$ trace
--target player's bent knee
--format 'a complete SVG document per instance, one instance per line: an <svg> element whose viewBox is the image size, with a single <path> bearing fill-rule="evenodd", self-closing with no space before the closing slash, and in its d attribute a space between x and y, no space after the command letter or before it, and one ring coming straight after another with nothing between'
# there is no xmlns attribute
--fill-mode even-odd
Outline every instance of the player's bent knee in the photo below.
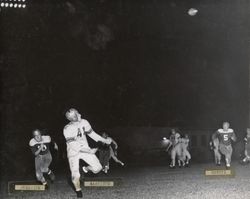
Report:
<svg viewBox="0 0 250 199"><path fill-rule="evenodd" d="M95 166L94 166L92 170L92 172L96 174L100 172L102 170L102 166L103 165L99 164Z"/></svg>
<svg viewBox="0 0 250 199"><path fill-rule="evenodd" d="M72 172L72 180L80 178L80 173L78 172Z"/></svg>

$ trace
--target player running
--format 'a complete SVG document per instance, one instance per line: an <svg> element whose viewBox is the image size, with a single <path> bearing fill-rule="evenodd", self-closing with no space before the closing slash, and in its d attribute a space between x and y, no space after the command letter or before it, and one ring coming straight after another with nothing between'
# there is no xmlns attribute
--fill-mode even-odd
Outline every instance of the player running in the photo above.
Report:
<svg viewBox="0 0 250 199"><path fill-rule="evenodd" d="M171 134L169 140L170 140L170 144L167 149L167 151L170 150L171 161L170 168L175 168L176 161L176 157L180 157L181 155L181 149L179 144L180 134L175 131L175 129L171 129Z"/></svg>
<svg viewBox="0 0 250 199"><path fill-rule="evenodd" d="M65 116L70 122L64 128L63 133L66 140L67 146L67 155L69 163L72 179L73 184L75 188L78 198L82 198L82 193L80 185L80 181L79 160L81 159L89 165L86 167L81 167L86 174L89 170L96 174L102 170L102 166L99 161L95 154L98 149L92 149L89 147L86 135L87 135L95 141L98 142L98 141L102 142L106 144L110 144L112 139L108 138L106 139L94 132L91 126L87 120L81 118L81 114L75 109L72 108L67 111Z"/></svg>
<svg viewBox="0 0 250 199"><path fill-rule="evenodd" d="M230 168L232 154L233 150L232 145L232 141L236 142L236 136L233 129L229 128L230 126L229 122L224 122L223 125L223 129L219 129L213 134L212 139L213 140L215 140L217 137L219 141L219 152L223 155L225 156L226 167L229 168Z"/></svg>
<svg viewBox="0 0 250 199"><path fill-rule="evenodd" d="M110 138L112 141L110 145L104 144L102 144L99 150L99 158L101 163L103 167L103 171L106 173L108 172L109 168L109 162L111 158L116 162L124 166L124 163L117 158L117 150L118 146L116 142L110 137L105 133L104 134L103 132L102 137L106 139L106 138ZM112 145L114 145L114 150L112 146Z"/></svg>
<svg viewBox="0 0 250 199"><path fill-rule="evenodd" d="M181 150L183 158L185 162L185 165L182 166L189 166L189 162L191 159L191 155L189 151L189 146L190 140L188 134L185 134L184 138L181 139Z"/></svg>
<svg viewBox="0 0 250 199"><path fill-rule="evenodd" d="M245 156L243 160L242 161L243 163L247 163L250 162L250 128L247 128L246 138L245 136L244 140L245 146L244 154Z"/></svg>
<svg viewBox="0 0 250 199"><path fill-rule="evenodd" d="M48 184L43 174L46 173L49 177L52 183L55 179L55 175L53 173L49 168L50 165L52 161L52 157L49 149L51 142L51 137L49 136L41 135L41 131L37 129L32 132L33 136L34 137L30 140L29 145L31 148L32 153L35 155L35 171L37 180L42 183L45 187L46 189L48 188ZM54 147L57 151L58 149L58 147L56 143L54 141Z"/></svg>
<svg viewBox="0 0 250 199"><path fill-rule="evenodd" d="M212 149L214 153L214 157L215 163L218 166L222 165L221 164L221 153L219 151L219 140L217 136L216 137L217 132L216 132L212 134L212 142L211 140L209 144L210 144L211 151Z"/></svg>

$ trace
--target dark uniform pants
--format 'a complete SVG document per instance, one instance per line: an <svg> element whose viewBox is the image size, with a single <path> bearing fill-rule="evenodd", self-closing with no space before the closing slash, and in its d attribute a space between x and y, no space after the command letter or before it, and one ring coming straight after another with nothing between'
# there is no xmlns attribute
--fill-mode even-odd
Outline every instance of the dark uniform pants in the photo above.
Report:
<svg viewBox="0 0 250 199"><path fill-rule="evenodd" d="M45 177L44 179L43 173L48 173L50 171L49 167L52 161L52 157L50 152L47 153L43 155L39 155L35 157L35 164L36 176L37 180L43 183L45 182Z"/></svg>

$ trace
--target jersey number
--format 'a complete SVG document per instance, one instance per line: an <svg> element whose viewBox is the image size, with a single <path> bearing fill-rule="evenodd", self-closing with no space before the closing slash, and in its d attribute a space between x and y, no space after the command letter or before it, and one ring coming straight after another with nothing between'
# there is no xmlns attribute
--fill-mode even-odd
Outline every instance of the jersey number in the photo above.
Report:
<svg viewBox="0 0 250 199"><path fill-rule="evenodd" d="M229 139L227 134L225 135L223 135L223 137L224 141L228 141L228 139Z"/></svg>
<svg viewBox="0 0 250 199"><path fill-rule="evenodd" d="M77 137L82 137L82 133L79 127L78 130Z"/></svg>

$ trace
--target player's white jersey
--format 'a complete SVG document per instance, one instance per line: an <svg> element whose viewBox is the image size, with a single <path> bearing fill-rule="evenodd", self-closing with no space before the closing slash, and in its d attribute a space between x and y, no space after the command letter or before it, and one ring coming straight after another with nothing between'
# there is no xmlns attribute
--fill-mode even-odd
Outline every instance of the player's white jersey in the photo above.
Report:
<svg viewBox="0 0 250 199"><path fill-rule="evenodd" d="M189 139L187 138L181 138L181 140L179 141L181 144L183 149L186 150L187 150L187 149L189 145Z"/></svg>
<svg viewBox="0 0 250 199"><path fill-rule="evenodd" d="M74 156L78 154L81 149L90 149L86 136L86 134L93 132L91 126L87 120L82 119L78 122L71 122L67 125L64 127L64 131L63 131L67 144L67 149L68 157Z"/></svg>

